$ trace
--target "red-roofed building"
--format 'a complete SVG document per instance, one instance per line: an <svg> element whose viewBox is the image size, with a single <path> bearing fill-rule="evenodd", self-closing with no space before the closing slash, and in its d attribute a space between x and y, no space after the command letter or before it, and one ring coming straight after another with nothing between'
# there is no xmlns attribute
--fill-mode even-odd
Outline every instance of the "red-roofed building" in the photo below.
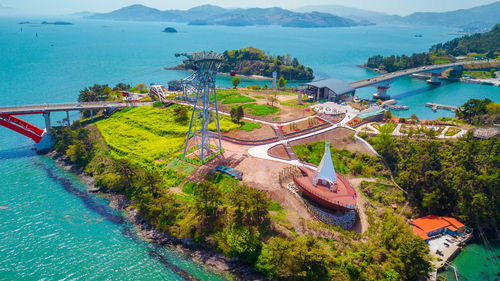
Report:
<svg viewBox="0 0 500 281"><path fill-rule="evenodd" d="M412 230L414 234L420 237L424 240L427 241L434 236L443 234L456 235L462 235L465 231L465 225L460 222L454 218L450 217L441 217L433 215L428 216L409 221L410 225L412 225Z"/></svg>

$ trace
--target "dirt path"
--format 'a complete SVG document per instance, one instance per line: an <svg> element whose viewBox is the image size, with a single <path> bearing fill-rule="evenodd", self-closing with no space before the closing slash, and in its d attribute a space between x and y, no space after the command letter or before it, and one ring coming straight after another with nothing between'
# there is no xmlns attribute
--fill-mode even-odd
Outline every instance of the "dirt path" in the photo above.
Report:
<svg viewBox="0 0 500 281"><path fill-rule="evenodd" d="M224 141L223 146L225 149L224 158L244 159L233 168L243 172L243 182L249 186L266 192L270 196L272 200L278 202L287 212L287 218L294 227L295 231L302 232L302 219L312 220L313 218L307 210L303 202L286 189L282 188L279 182L279 172L287 167L291 167L291 165L274 161L266 160L250 156L247 152L248 147L243 146L230 143Z"/></svg>
<svg viewBox="0 0 500 281"><path fill-rule="evenodd" d="M359 185L360 185L362 181L372 181L374 182L378 179L374 178L349 178L348 180L354 188L356 192L357 196L357 205L359 220L355 225L353 229L354 230L359 233L363 233L367 230L369 226L368 219L366 213L367 206L372 205L362 194L359 189Z"/></svg>

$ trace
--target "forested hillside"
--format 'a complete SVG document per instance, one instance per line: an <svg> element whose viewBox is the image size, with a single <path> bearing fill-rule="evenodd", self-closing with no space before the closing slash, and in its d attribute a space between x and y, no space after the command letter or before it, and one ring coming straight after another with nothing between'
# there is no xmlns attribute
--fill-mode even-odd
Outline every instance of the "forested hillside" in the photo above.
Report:
<svg viewBox="0 0 500 281"><path fill-rule="evenodd" d="M477 224L495 226L500 225L500 196L498 186L500 186L500 142L498 138L493 138L489 140L476 140L471 133L456 141L424 140L391 137L389 133L382 133L378 136L369 140L381 155L385 158L395 175L396 182L408 192L410 202L417 208L421 215L433 214L438 215L450 215L458 218L474 228Z"/></svg>
<svg viewBox="0 0 500 281"><path fill-rule="evenodd" d="M491 31L481 34L468 35L463 37L454 39L445 43L437 44L431 47L429 52L413 54L411 56L405 55L398 56L394 55L386 57L378 55L368 58L367 63L364 65L369 68L377 69L389 72L428 65L437 64L450 63L455 61L455 56L465 56L472 54L475 56L483 56L489 59L497 58L500 54L500 24L496 24Z"/></svg>
<svg viewBox="0 0 500 281"><path fill-rule="evenodd" d="M443 51L450 55L457 56L462 56L466 55L470 53L483 53L500 52L500 24L496 24L491 31L483 34L479 33L471 35L467 35L461 38L457 38L447 42L443 44L439 44L435 45L431 48L431 52Z"/></svg>

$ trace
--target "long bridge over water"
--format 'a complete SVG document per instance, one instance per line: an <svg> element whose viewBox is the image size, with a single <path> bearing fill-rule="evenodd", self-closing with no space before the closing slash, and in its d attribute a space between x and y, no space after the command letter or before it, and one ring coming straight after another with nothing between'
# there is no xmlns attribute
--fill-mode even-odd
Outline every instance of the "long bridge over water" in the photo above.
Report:
<svg viewBox="0 0 500 281"><path fill-rule="evenodd" d="M431 76L428 82L429 84L440 85L439 75L443 72L450 69L457 69L472 62L466 61L462 62L459 62L447 64L433 65L419 67L383 74L373 77L350 83L340 80L332 78L315 81L304 84L316 88L316 93L312 93L316 96L316 100L328 99L333 95L337 97L347 94L354 94L357 89L369 87L375 87L378 93L374 94L374 98L385 100L390 98L386 91L390 88L390 83L400 78L414 74L423 73L429 73Z"/></svg>

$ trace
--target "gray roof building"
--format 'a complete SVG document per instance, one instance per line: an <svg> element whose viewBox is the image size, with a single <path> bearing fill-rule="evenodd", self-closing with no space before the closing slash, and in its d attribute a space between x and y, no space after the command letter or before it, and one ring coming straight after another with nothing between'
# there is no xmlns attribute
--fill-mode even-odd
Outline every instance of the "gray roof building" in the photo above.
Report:
<svg viewBox="0 0 500 281"><path fill-rule="evenodd" d="M341 80L333 78L328 78L307 83L303 84L305 85L317 88L317 99L337 100L340 96L354 93L355 89L348 82Z"/></svg>

